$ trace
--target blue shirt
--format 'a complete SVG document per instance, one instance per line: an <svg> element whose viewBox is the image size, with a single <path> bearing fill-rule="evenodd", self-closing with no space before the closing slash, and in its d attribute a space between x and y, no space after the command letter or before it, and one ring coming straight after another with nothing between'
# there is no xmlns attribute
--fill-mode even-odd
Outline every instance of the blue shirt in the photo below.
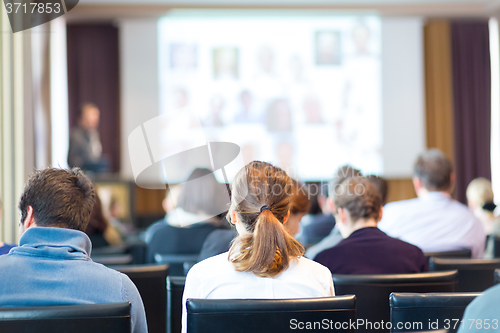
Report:
<svg viewBox="0 0 500 333"><path fill-rule="evenodd" d="M467 248L471 249L473 258L481 258L484 251L486 236L482 224L466 206L442 192L430 192L418 198L390 203L385 205L382 220L377 226L390 236L397 238L417 246L426 252L455 250Z"/></svg>
<svg viewBox="0 0 500 333"><path fill-rule="evenodd" d="M314 260L330 269L333 274L392 274L415 273L428 271L428 265L426 257L418 247L390 237L375 227L366 227L355 231L347 238L343 240L332 248L319 253Z"/></svg>
<svg viewBox="0 0 500 333"><path fill-rule="evenodd" d="M138 290L127 276L119 272L92 261L89 256L91 251L91 243L86 234L78 230L48 227L31 227L22 235L19 246L12 249L9 254L0 256L0 306L17 307L104 303L131 302L131 321L132 333L147 333L147 327L144 307Z"/></svg>
<svg viewBox="0 0 500 333"><path fill-rule="evenodd" d="M499 301L500 297L500 284L484 291L484 293L473 300L467 307L464 314L463 319L459 327L458 333L475 332L481 332L500 333L500 305Z"/></svg>

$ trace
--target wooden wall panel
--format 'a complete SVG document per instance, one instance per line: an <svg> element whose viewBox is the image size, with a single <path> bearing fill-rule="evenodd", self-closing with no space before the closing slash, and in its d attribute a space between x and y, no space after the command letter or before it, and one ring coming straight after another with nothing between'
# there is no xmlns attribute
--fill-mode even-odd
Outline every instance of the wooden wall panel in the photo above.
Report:
<svg viewBox="0 0 500 333"><path fill-rule="evenodd" d="M399 178L397 179L388 179L389 187L387 202L399 201L409 199L417 197L414 189L412 178Z"/></svg>
<svg viewBox="0 0 500 333"><path fill-rule="evenodd" d="M426 106L426 136L428 148L437 148L443 151L447 157L454 161L454 131L452 69L451 46L451 32L449 20L429 20L424 28L424 55Z"/></svg>

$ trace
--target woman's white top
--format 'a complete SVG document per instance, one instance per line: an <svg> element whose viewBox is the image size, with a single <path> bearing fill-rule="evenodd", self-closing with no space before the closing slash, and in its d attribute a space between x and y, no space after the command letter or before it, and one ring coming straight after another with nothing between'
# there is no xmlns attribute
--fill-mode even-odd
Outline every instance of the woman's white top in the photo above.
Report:
<svg viewBox="0 0 500 333"><path fill-rule="evenodd" d="M331 273L329 269L318 263L303 257L291 261L289 268L274 278L259 277L250 272L239 272L235 270L233 265L228 259L228 252L222 254L209 258L193 266L186 277L183 299L182 330L183 333L187 332L187 321L186 302L187 298L208 299L277 299L300 298L327 297L335 295Z"/></svg>

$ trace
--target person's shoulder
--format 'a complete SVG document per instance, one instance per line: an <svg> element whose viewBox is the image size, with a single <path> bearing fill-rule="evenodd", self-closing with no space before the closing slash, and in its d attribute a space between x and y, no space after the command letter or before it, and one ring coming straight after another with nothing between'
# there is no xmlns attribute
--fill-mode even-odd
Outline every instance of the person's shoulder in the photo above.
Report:
<svg viewBox="0 0 500 333"><path fill-rule="evenodd" d="M469 318L473 318L475 319L480 318L484 318L488 315L494 312L496 316L498 309L498 300L500 297L500 285L496 285L486 290L479 296L474 299L469 305L466 310L464 315L464 319Z"/></svg>
<svg viewBox="0 0 500 333"><path fill-rule="evenodd" d="M210 257L201 261L197 263L190 269L188 274L195 275L202 274L209 274L214 273L218 274L229 267L231 267L231 264L229 260L229 252L225 252L220 254Z"/></svg>
<svg viewBox="0 0 500 333"><path fill-rule="evenodd" d="M78 126L75 126L71 128L70 133L70 137L74 138L75 137L81 137L85 135L85 131L82 127Z"/></svg>
<svg viewBox="0 0 500 333"><path fill-rule="evenodd" d="M336 257L339 250L340 248L341 250L344 243L345 245L345 239L343 239L336 245L320 252L314 257L314 261L320 263L320 264L324 264L330 261L331 259Z"/></svg>
<svg viewBox="0 0 500 333"><path fill-rule="evenodd" d="M405 209L409 207L412 207L420 204L422 202L417 198L413 198L411 199L403 200L391 202L386 204L384 207L384 215L387 211L391 211L389 212Z"/></svg>
<svg viewBox="0 0 500 333"><path fill-rule="evenodd" d="M317 262L304 257L300 257L298 260L299 266L300 267L308 270L312 272L316 272L319 274L331 275L330 271L328 268Z"/></svg>
<svg viewBox="0 0 500 333"><path fill-rule="evenodd" d="M410 253L412 253L419 256L422 255L423 257L423 251L418 247L412 244L397 238L394 238L387 235L388 239L398 248L402 250L397 252L405 254Z"/></svg>
<svg viewBox="0 0 500 333"><path fill-rule="evenodd" d="M462 203L457 200L453 199L451 199L450 202L452 209L458 213L463 214L463 216L472 218L476 219L475 215L474 214L469 208L468 206Z"/></svg>

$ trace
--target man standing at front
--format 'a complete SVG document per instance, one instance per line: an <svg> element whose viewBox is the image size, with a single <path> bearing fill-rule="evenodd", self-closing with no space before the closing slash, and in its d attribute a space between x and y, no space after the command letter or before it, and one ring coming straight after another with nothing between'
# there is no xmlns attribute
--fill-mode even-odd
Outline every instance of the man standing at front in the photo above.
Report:
<svg viewBox="0 0 500 333"><path fill-rule="evenodd" d="M398 238L419 247L425 252L444 251L471 248L473 258L481 258L484 251L486 237L481 223L466 206L451 198L455 178L451 163L442 152L436 149L430 149L419 156L415 164L413 182L418 198L391 203L387 204L384 208L384 216L378 226L381 230L393 237Z"/></svg>
<svg viewBox="0 0 500 333"><path fill-rule="evenodd" d="M133 333L147 333L147 327L144 306L136 287L127 276L90 260L91 244L90 240L84 232L95 202L95 190L89 179L78 169L65 170L49 168L35 173L28 181L20 200L19 207L21 213L20 230L20 246L11 250L9 254L0 257L0 306L16 307L125 302L131 302L131 325Z"/></svg>

